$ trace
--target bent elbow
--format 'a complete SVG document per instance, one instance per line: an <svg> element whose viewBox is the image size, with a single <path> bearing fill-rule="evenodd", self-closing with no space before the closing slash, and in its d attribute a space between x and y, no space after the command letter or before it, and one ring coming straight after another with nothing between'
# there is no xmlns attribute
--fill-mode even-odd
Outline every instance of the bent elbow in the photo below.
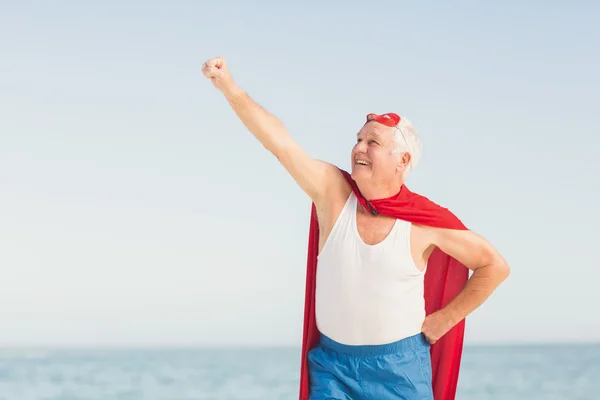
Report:
<svg viewBox="0 0 600 400"><path fill-rule="evenodd" d="M495 269L500 282L502 282L507 279L510 275L511 272L508 263L502 258L501 257L495 265L496 267Z"/></svg>

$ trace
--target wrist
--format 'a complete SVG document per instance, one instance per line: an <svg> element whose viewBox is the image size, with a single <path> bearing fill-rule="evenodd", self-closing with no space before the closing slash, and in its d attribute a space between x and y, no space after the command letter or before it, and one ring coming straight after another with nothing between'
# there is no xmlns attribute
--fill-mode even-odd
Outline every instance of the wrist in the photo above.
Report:
<svg viewBox="0 0 600 400"><path fill-rule="evenodd" d="M227 86L222 89L223 94L228 100L235 99L245 94L243 90L233 83L232 84Z"/></svg>
<svg viewBox="0 0 600 400"><path fill-rule="evenodd" d="M454 310L451 307L447 306L439 311L442 313L445 322L446 320L449 327L450 328L451 328L458 324L462 318L460 318L459 313Z"/></svg>

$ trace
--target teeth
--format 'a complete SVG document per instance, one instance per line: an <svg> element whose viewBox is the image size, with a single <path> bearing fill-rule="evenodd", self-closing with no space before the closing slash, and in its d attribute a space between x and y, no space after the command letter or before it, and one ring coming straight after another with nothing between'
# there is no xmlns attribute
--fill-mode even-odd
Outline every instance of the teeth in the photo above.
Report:
<svg viewBox="0 0 600 400"><path fill-rule="evenodd" d="M357 160L356 163L359 164L363 165L367 165L370 164L366 161L362 160Z"/></svg>

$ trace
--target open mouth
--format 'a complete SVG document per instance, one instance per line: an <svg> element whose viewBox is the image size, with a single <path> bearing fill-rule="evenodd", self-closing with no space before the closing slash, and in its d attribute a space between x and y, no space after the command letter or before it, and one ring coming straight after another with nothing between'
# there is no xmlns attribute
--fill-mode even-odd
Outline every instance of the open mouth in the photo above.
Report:
<svg viewBox="0 0 600 400"><path fill-rule="evenodd" d="M358 165L368 166L371 165L368 161L362 160L356 160L355 164Z"/></svg>

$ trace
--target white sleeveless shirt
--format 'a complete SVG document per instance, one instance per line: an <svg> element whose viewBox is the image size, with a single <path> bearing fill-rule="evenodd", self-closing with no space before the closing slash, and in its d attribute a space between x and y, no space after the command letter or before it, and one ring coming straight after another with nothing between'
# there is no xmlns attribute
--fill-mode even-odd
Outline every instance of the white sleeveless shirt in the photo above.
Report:
<svg viewBox="0 0 600 400"><path fill-rule="evenodd" d="M319 255L316 277L316 324L321 333L338 342L350 345L365 345L390 343L420 333L425 316L424 287L424 271L419 270L413 260L410 249L410 240L411 222L397 220L388 236L380 243L373 245L365 244L358 233L356 219L358 201L355 195L351 193Z"/></svg>

